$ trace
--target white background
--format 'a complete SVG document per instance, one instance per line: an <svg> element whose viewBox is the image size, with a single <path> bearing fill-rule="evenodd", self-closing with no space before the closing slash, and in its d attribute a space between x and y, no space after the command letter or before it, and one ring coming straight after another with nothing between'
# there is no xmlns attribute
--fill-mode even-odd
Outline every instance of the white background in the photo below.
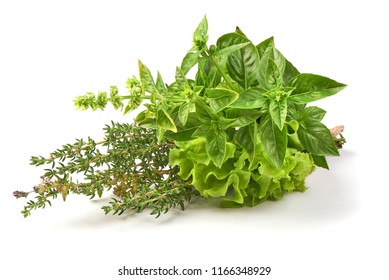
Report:
<svg viewBox="0 0 389 280"><path fill-rule="evenodd" d="M264 279L388 279L388 208L387 134L388 54L388 19L385 1L209 1L150 1L0 1L0 145L1 149L0 172L0 279L151 279L151 277L118 277L117 270L123 266L151 268L161 267L200 268L209 270L214 266L271 266L272 273ZM81 112L74 109L72 99L88 91L108 90L112 84L123 90L126 78L137 73L137 60L141 59L155 75L159 69L165 82L171 83L175 69L191 45L192 33L206 13L209 23L210 43L214 43L221 34L234 31L237 24L255 44L274 35L277 48L302 72L324 75L349 85L343 92L315 104L328 111L324 122L329 126L345 124L347 144L339 157L329 159L331 171L319 169L307 179L309 191L288 195L279 202L267 202L254 208L236 209L220 209L211 203L199 200L189 206L185 212L174 211L156 220L147 213L138 215L106 216L100 208L107 201L91 200L71 195L66 203L59 199L49 208L33 212L31 217L24 219L20 212L26 200L11 197L14 190L29 190L40 181L41 169L29 165L30 155L44 155L77 138L90 136L101 140L103 125L112 121L132 122L132 118L110 109L103 112ZM208 276L174 277L178 279L241 279L237 277Z"/></svg>

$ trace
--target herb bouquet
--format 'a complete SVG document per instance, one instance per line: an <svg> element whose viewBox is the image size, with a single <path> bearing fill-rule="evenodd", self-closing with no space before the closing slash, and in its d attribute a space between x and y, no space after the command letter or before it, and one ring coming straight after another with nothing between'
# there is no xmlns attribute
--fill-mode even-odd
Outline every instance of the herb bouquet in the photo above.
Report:
<svg viewBox="0 0 389 280"><path fill-rule="evenodd" d="M181 66L176 68L175 81L169 85L165 84L159 72L155 79L148 68L139 60L139 79L133 76L125 83L129 93L122 96L114 85L109 92L90 93L75 98L74 103L78 109L104 109L109 103L126 114L141 106L145 109L136 116L133 124L112 123L104 128L105 140L80 139L53 152L47 157L35 156L30 159L33 166L47 165L40 184L34 187L31 192L15 191L15 197L26 197L33 192L36 198L28 201L22 212L26 218L34 208L43 208L59 195L65 200L70 193L81 194L91 197L102 196L103 192L112 190L112 198L108 205L102 206L105 213L121 214L127 210L133 209L138 212L151 207L151 214L158 216L173 207L182 207L195 195L209 199L218 198L222 207L254 206L266 200L278 200L287 192L306 190L305 179L317 166L328 168L325 156L338 156L338 149L344 141L339 127L331 132L321 121L326 113L323 109L306 104L333 95L343 89L345 85L320 75L300 73L275 47L272 37L255 46L238 27L235 32L222 35L215 44L208 46L208 24L205 16L193 34L193 46L184 57ZM189 78L188 72L193 68L194 78Z"/></svg>

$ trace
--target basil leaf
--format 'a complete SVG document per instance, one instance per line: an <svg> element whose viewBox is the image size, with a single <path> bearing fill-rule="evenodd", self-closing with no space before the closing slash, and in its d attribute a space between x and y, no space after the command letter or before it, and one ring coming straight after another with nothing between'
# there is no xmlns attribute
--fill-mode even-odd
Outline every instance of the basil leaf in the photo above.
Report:
<svg viewBox="0 0 389 280"><path fill-rule="evenodd" d="M227 110L226 111L226 118L232 120L232 122L230 126L225 127L225 128L232 127L243 127L248 125L255 121L260 117L262 113L258 110L252 109L238 109L232 108Z"/></svg>
<svg viewBox="0 0 389 280"><path fill-rule="evenodd" d="M227 137L225 132L219 129L216 133L214 130L210 129L207 135L206 140L206 151L211 160L214 162L215 166L220 168L223 163L225 156L226 153Z"/></svg>
<svg viewBox="0 0 389 280"><path fill-rule="evenodd" d="M206 44L208 40L208 34L207 36L208 30L208 24L206 16L204 16L204 17L198 26L193 34L193 40L195 47L198 51L203 51L206 46Z"/></svg>
<svg viewBox="0 0 389 280"><path fill-rule="evenodd" d="M251 160L254 157L255 151L256 135L258 134L256 133L257 123L255 122L251 123L253 124L239 128L234 135L234 138L237 142L248 154Z"/></svg>
<svg viewBox="0 0 389 280"><path fill-rule="evenodd" d="M266 115L263 119L262 117L259 127L259 133L260 139L264 147L265 152L269 157L270 161L279 169L282 167L284 160L286 152L287 144L287 132L286 125L282 131L276 126L269 115Z"/></svg>
<svg viewBox="0 0 389 280"><path fill-rule="evenodd" d="M283 129L284 125L287 115L287 98L284 97L279 100L272 100L270 101L269 112L271 117L273 121L278 127L281 131Z"/></svg>
<svg viewBox="0 0 389 280"><path fill-rule="evenodd" d="M186 74L193 68L193 66L197 64L199 58L200 52L188 52L183 59L183 60L180 67L183 73Z"/></svg>
<svg viewBox="0 0 389 280"><path fill-rule="evenodd" d="M149 69L139 60L138 62L140 78L141 78L142 86L144 87L144 91L151 93L158 93L158 91L154 82L153 78Z"/></svg>
<svg viewBox="0 0 389 280"><path fill-rule="evenodd" d="M185 102L186 103L181 104L179 108L178 115L178 117L180 121L183 125L185 125L188 119L189 114L190 112L190 108L189 104Z"/></svg>
<svg viewBox="0 0 389 280"><path fill-rule="evenodd" d="M245 89L249 88L252 85L257 83L258 77L257 78L258 72L259 56L256 47L245 37L237 33L231 33L224 35L218 39L217 43L218 51L234 45L241 47L237 50L229 53L226 65L229 74L232 79ZM249 43L242 48L241 43Z"/></svg>
<svg viewBox="0 0 389 280"><path fill-rule="evenodd" d="M159 127L166 130L170 130L174 132L177 132L177 129L175 125L173 120L166 110L163 107L163 103L162 105L157 107L156 118L157 123Z"/></svg>
<svg viewBox="0 0 389 280"><path fill-rule="evenodd" d="M310 118L313 120L317 121L321 121L324 117L326 113L326 111L316 106L309 106L311 107L306 107L302 112L303 119L304 118Z"/></svg>
<svg viewBox="0 0 389 280"><path fill-rule="evenodd" d="M210 100L209 99L209 104L210 106L216 113L222 110L237 100L239 96L237 92L231 90L225 89L215 88L217 89L208 89L207 88L206 93Z"/></svg>
<svg viewBox="0 0 389 280"><path fill-rule="evenodd" d="M295 68L293 64L286 59L285 60L285 68L283 74L283 81L285 86L287 86L291 84L293 79L294 78L301 73Z"/></svg>
<svg viewBox="0 0 389 280"><path fill-rule="evenodd" d="M257 50L260 58L262 60L264 56L269 54L269 53L273 51L274 45L274 38L272 37L269 38L263 41L259 44L256 47Z"/></svg>
<svg viewBox="0 0 389 280"><path fill-rule="evenodd" d="M264 78L265 84L267 89L272 89L277 88L281 86L283 82L282 77L282 73L273 59L268 59L267 65Z"/></svg>
<svg viewBox="0 0 389 280"><path fill-rule="evenodd" d="M266 92L264 89L260 88L249 88L239 94L239 98L231 105L232 108L249 109L259 108L263 107L267 107L269 104L269 100L262 95Z"/></svg>
<svg viewBox="0 0 389 280"><path fill-rule="evenodd" d="M301 143L307 151L313 154L321 156L330 156L328 155L338 156L339 153L332 136L328 128L323 124L319 122L309 119L305 119L300 125L297 132L299 139Z"/></svg>
<svg viewBox="0 0 389 280"><path fill-rule="evenodd" d="M164 83L160 74L160 72L158 72L156 83L156 87L159 92L162 93L166 93L166 91L167 91Z"/></svg>
<svg viewBox="0 0 389 280"><path fill-rule="evenodd" d="M323 156L313 155L312 153L313 162L314 160L315 165L326 169L329 169L329 167L325 157Z"/></svg>
<svg viewBox="0 0 389 280"><path fill-rule="evenodd" d="M241 43L229 46L219 50L214 54L214 57L222 56L238 50L250 44L249 40L248 42Z"/></svg>
<svg viewBox="0 0 389 280"><path fill-rule="evenodd" d="M176 67L176 72L175 76L176 82L178 86L181 90L184 90L186 85L188 85L188 82L185 76L185 75L179 67Z"/></svg>
<svg viewBox="0 0 389 280"><path fill-rule="evenodd" d="M204 103L204 102L199 99L196 99L195 107L196 109L196 114L201 123L206 124L210 124L212 120L217 120L218 118L218 116L214 113L213 113L211 108Z"/></svg>
<svg viewBox="0 0 389 280"><path fill-rule="evenodd" d="M165 133L166 137L167 137L170 139L177 141L188 141L193 140L192 136L195 131L196 131L197 127L191 127L181 130L180 130L176 133L169 132Z"/></svg>
<svg viewBox="0 0 389 280"><path fill-rule="evenodd" d="M200 59L198 66L198 70L196 74L196 84L198 85L202 85L207 88L213 88L217 86L220 83L222 76L215 65L209 60L211 59L202 59L201 61Z"/></svg>
<svg viewBox="0 0 389 280"><path fill-rule="evenodd" d="M293 79L292 86L296 88L290 98L294 102L301 104L304 104L318 100L335 94L346 87L346 85L335 81L331 79L319 75L309 74L300 74Z"/></svg>

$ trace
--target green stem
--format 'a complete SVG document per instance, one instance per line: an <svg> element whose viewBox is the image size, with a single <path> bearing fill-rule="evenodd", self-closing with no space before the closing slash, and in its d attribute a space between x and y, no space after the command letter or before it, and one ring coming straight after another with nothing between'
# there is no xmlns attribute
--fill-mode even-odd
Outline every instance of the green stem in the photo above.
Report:
<svg viewBox="0 0 389 280"><path fill-rule="evenodd" d="M211 61L215 66L226 82L230 88L230 89L234 89L233 85L232 85L230 80L222 70L220 66L217 62L212 55L211 56L207 47L206 51L207 56L211 59Z"/></svg>

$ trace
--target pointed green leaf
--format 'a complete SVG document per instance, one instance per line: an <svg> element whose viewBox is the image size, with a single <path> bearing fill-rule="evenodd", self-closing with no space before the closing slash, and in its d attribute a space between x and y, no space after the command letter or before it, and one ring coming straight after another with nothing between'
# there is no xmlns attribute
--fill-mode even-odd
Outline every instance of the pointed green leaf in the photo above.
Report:
<svg viewBox="0 0 389 280"><path fill-rule="evenodd" d="M231 108L226 111L226 117L227 119L231 119L233 121L229 124L230 125L222 128L234 127L234 128L247 126L248 125L254 122L260 117L262 113L258 110L252 109L241 109ZM225 120L225 118L220 120L221 124Z"/></svg>
<svg viewBox="0 0 389 280"><path fill-rule="evenodd" d="M162 93L166 93L166 87L162 79L160 72L158 72L156 83L156 87L159 92Z"/></svg>
<svg viewBox="0 0 389 280"><path fill-rule="evenodd" d="M202 85L207 88L213 88L217 86L220 82L222 77L216 66L212 63L210 59L202 59L197 63L199 63L198 68L198 70L196 74L196 84L198 85Z"/></svg>
<svg viewBox="0 0 389 280"><path fill-rule="evenodd" d="M274 39L275 38L271 37L267 39L266 39L256 46L260 58L262 61L262 58L266 55L268 55L268 53L273 52L274 44Z"/></svg>
<svg viewBox="0 0 389 280"><path fill-rule="evenodd" d="M177 132L177 129L172 118L169 114L163 107L164 106L158 106L157 109L156 116L156 120L159 127L165 130L170 130L174 132Z"/></svg>
<svg viewBox="0 0 389 280"><path fill-rule="evenodd" d="M278 127L281 131L283 129L287 114L287 98L282 98L279 100L272 100L270 101L269 112L271 117L273 121Z"/></svg>
<svg viewBox="0 0 389 280"><path fill-rule="evenodd" d="M259 127L259 135L265 151L271 161L276 167L280 169L283 164L286 152L287 144L287 131L285 126L283 130L279 129L273 122L270 116L268 114L266 117L262 118Z"/></svg>
<svg viewBox="0 0 389 280"><path fill-rule="evenodd" d="M210 131L207 136L206 139L206 149L207 153L210 158L214 163L216 167L220 167L223 163L226 153L227 138L225 132L221 130L220 130L216 132L214 131Z"/></svg>
<svg viewBox="0 0 389 280"><path fill-rule="evenodd" d="M267 98L262 95L266 92L264 89L260 88L250 88L240 93L238 98L231 106L232 108L251 109L265 107L269 105L269 102Z"/></svg>
<svg viewBox="0 0 389 280"><path fill-rule="evenodd" d="M193 138L192 136L194 133L198 128L199 127L191 127L189 128L181 129L176 133L168 132L165 134L167 138L177 141L188 141L193 140Z"/></svg>
<svg viewBox="0 0 389 280"><path fill-rule="evenodd" d="M273 89L282 86L283 81L281 72L277 65L273 59L269 59L267 65L267 67L265 73L265 84L267 89Z"/></svg>
<svg viewBox="0 0 389 280"><path fill-rule="evenodd" d="M186 74L198 63L200 52L188 52L185 56L182 62L180 67L183 73Z"/></svg>
<svg viewBox="0 0 389 280"><path fill-rule="evenodd" d="M258 76L258 72L259 56L256 47L245 37L237 33L229 33L220 37L217 42L217 46L219 51L232 46L237 46L241 47L237 50L229 53L226 66L228 71L229 76L241 86L245 89L249 88L252 85L257 83ZM242 43L249 43L242 48L241 46Z"/></svg>
<svg viewBox="0 0 389 280"><path fill-rule="evenodd" d="M209 102L210 106L216 113L222 110L236 101L239 95L237 92L231 90L220 88L216 88L214 89L206 89L206 93L209 98Z"/></svg>
<svg viewBox="0 0 389 280"><path fill-rule="evenodd" d="M254 122L253 123L247 126L242 127L237 130L234 136L235 139L240 146L244 149L245 149L251 159L254 157L256 138L257 124L258 123Z"/></svg>
<svg viewBox="0 0 389 280"><path fill-rule="evenodd" d="M176 82L180 89L184 90L186 85L188 85L188 82L185 76L185 75L182 70L178 67L176 67L176 72L175 76Z"/></svg>
<svg viewBox="0 0 389 280"><path fill-rule="evenodd" d="M285 86L290 86L292 82L293 78L294 78L301 73L295 68L293 64L286 59L285 60L285 68L283 74L283 82Z"/></svg>
<svg viewBox="0 0 389 280"><path fill-rule="evenodd" d="M140 78L141 78L142 87L144 87L144 91L151 93L158 93L158 91L154 82L154 80L149 69L139 60L138 62Z"/></svg>
<svg viewBox="0 0 389 280"><path fill-rule="evenodd" d="M206 16L204 16L204 17L198 26L193 34L193 42L195 47L198 51L202 51L205 47L208 40L208 24Z"/></svg>
<svg viewBox="0 0 389 280"><path fill-rule="evenodd" d="M215 52L214 57L222 56L238 50L250 44L249 40L248 42L241 43L229 46Z"/></svg>
<svg viewBox="0 0 389 280"><path fill-rule="evenodd" d="M309 118L316 121L321 121L324 117L326 113L326 111L318 107L314 106L310 106L303 109L302 114L302 118Z"/></svg>
<svg viewBox="0 0 389 280"><path fill-rule="evenodd" d="M316 166L317 166L321 167L325 169L329 169L329 168L326 158L324 156L312 155L313 160Z"/></svg>
<svg viewBox="0 0 389 280"><path fill-rule="evenodd" d="M315 106L310 106L312 107L307 107L297 112L293 110L292 111L294 119L299 122L299 127L297 133L299 139L301 143L307 151L315 155L320 156L335 155L339 155L338 150L336 147L335 142L329 130L325 125L320 122L325 115L325 111Z"/></svg>
<svg viewBox="0 0 389 280"><path fill-rule="evenodd" d="M335 81L326 77L321 76L312 74L301 74L292 79L292 86L295 87L295 90L291 96L290 100L299 104L304 104L322 99L323 98L333 95L340 91L346 87L346 85Z"/></svg>
<svg viewBox="0 0 389 280"><path fill-rule="evenodd" d="M188 119L189 113L190 113L189 104L185 102L179 108L178 116L180 121L183 125L185 125Z"/></svg>
<svg viewBox="0 0 389 280"><path fill-rule="evenodd" d="M274 45L274 38L270 37L256 46L258 52L260 57L259 72L259 84L264 87L268 89L274 88L276 84L280 85L289 86L290 84L290 79L299 74L298 72L290 62L286 60L282 53L277 50ZM270 83L269 79L269 75L273 78L274 82ZM270 60L273 60L276 67L273 65L268 65L271 64ZM270 72L276 72L274 71L278 72L276 76Z"/></svg>
<svg viewBox="0 0 389 280"><path fill-rule="evenodd" d="M338 156L339 153L332 136L328 128L323 124L315 120L305 118L300 124L299 128L297 132L299 139L301 143L307 151L313 154L320 156Z"/></svg>
<svg viewBox="0 0 389 280"><path fill-rule="evenodd" d="M213 120L217 120L218 119L217 115L213 112L211 108L204 103L204 102L199 99L196 99L195 107L197 116L200 121L200 122L208 124Z"/></svg>

